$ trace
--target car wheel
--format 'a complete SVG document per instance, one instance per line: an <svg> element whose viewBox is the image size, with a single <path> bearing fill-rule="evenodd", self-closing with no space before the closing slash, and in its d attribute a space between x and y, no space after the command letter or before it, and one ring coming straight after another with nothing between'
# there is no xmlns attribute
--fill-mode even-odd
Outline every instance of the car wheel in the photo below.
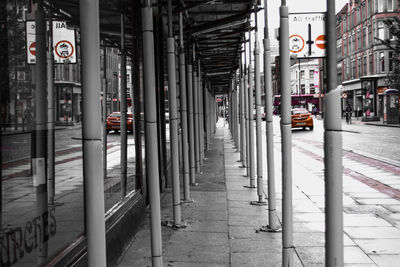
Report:
<svg viewBox="0 0 400 267"><path fill-rule="evenodd" d="M313 130L313 126L311 126L309 128L311 132Z"/></svg>

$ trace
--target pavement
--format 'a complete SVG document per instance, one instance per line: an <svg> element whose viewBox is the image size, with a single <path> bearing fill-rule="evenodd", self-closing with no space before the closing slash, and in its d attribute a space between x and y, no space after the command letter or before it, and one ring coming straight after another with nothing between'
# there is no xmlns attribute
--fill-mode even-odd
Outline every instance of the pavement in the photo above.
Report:
<svg viewBox="0 0 400 267"><path fill-rule="evenodd" d="M257 200L257 190L245 188L249 183L249 178L244 177L246 170L239 167L239 154L234 147L227 125L220 118L216 132L212 139L211 150L206 152L201 174L196 174L196 181L200 185L191 187L191 197L194 203L181 203L182 218L187 224L187 228L175 230L167 226L162 226L164 266L282 266L282 233L259 232L259 228L268 224L267 206L250 206L250 201ZM344 153L343 161L344 169L343 179L344 253L345 266L400 266L400 167L387 164L353 153ZM308 143L309 150L305 151L300 141L293 146L293 192L294 246L293 250L294 266L325 266L325 242L323 160L323 147L308 140L301 140ZM149 220L149 213L146 220L120 259L118 266L151 266L151 250ZM282 208L280 143L279 136L275 136L275 172L278 222L282 222ZM162 196L162 221L172 220L172 197L170 188ZM264 194L269 191L264 187ZM264 185L268 184L264 177Z"/></svg>

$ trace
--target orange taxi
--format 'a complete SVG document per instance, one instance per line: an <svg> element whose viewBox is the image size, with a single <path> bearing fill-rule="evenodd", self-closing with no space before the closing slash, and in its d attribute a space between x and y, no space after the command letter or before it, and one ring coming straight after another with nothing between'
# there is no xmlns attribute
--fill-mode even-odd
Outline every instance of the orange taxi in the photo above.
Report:
<svg viewBox="0 0 400 267"><path fill-rule="evenodd" d="M120 131L121 113L119 112L112 112L107 118L107 132L113 130L116 132ZM128 113L127 116L127 129L129 132L133 132L133 115L130 113Z"/></svg>
<svg viewBox="0 0 400 267"><path fill-rule="evenodd" d="M302 108L291 109L291 127L294 128L301 128L306 129L307 126L310 130L313 130L313 119L311 115L306 109Z"/></svg>

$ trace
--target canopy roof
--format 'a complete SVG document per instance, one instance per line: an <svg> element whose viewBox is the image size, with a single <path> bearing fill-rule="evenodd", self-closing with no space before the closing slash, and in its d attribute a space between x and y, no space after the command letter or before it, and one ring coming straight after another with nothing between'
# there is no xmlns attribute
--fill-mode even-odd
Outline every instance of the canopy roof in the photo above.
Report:
<svg viewBox="0 0 400 267"><path fill-rule="evenodd" d="M186 45L196 43L196 58L200 59L202 71L206 74L215 93L223 93L229 91L231 79L238 67L242 49L242 43L246 42L245 33L250 30L250 15L257 7L257 0L252 0L172 0L173 9L174 35L179 36L179 12L182 12L184 20L184 32ZM120 46L121 17L122 12L125 17L126 47L128 52L132 46L132 24L133 4L133 0L100 0L100 23L101 39L111 46ZM62 1L53 1L56 13L68 20L73 25L79 26L79 0L64 0ZM161 0L154 4L155 13L163 16L164 23L167 24L167 0ZM56 12L61 10L64 12Z"/></svg>

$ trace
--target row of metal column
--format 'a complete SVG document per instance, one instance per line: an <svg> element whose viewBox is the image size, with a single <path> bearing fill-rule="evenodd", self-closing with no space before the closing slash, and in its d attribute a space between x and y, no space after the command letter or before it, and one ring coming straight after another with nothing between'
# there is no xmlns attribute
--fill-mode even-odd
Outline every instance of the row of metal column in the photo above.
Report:
<svg viewBox="0 0 400 267"><path fill-rule="evenodd" d="M200 61L196 56L196 46L194 42L191 47L188 42L185 50L183 34L183 20L182 13L179 14L179 40L174 39L171 0L168 0L168 24L167 51L170 128L171 175L173 196L173 220L170 224L174 229L185 227L185 223L182 219L181 204L193 202L190 195L190 186L196 186L196 174L201 174L201 167L205 158L205 151L209 148L212 134L215 130L215 110L215 100L209 90L210 85L206 79ZM162 266L162 244L160 223L159 191L155 188L158 184L151 184L149 188L151 215L151 222L152 260L153 266ZM151 26L150 20L144 17L152 17L149 0L147 6L143 8L143 29L144 47L148 47L148 51L144 56L144 62L151 60L153 41L150 37L146 38L146 32L150 31ZM182 168L183 192L184 196L182 201L180 195L180 173L179 148L181 144L181 160ZM177 60L175 50L177 40L179 41L179 56ZM155 89L149 87L150 82L145 79L146 91ZM145 68L144 76L151 75L151 70ZM181 143L179 143L179 121L181 125ZM146 145L146 154L154 150ZM179 73L175 72L179 63ZM178 92L177 87L179 87L179 97L177 97ZM146 114L148 106L146 101ZM180 118L177 117L180 111ZM146 135L146 144L148 139ZM179 75L179 79L175 76ZM178 103L180 108L178 111Z"/></svg>
<svg viewBox="0 0 400 267"><path fill-rule="evenodd" d="M82 71L82 103L84 107L82 136L83 144L83 167L85 186L85 219L87 240L88 266L106 266L106 251L104 209L104 179L106 175L107 132L105 126L105 108L102 123L100 90L101 86L100 69L100 50L92 47L100 47L99 12L99 0L86 1L80 0ZM167 40L167 47L170 114L170 124L174 227L179 227L182 221L180 211L181 200L180 195L178 121L177 94L176 86L179 84L180 93L180 107L182 131L182 152L184 195L184 201L191 202L189 185L196 185L195 171L200 174L201 165L205 157L205 151L210 145L211 136L215 129L215 100L209 90L210 85L203 74L200 61L195 58L195 45L193 45L193 58L186 62L183 35L182 14L180 17L179 83L176 78L175 40L173 37L172 26L171 1L168 1L170 31ZM144 107L146 164L148 199L150 204L152 257L153 266L162 266L162 248L159 167L157 132L156 88L153 21L153 12L151 1L147 0L143 4L141 17L143 49ZM46 167L48 149L54 147L53 114L53 104L49 104L49 114L46 106L42 103L46 96L46 82L52 80L52 55L46 51L46 26L43 0L38 2L38 10L36 14L37 62L35 67L39 70L45 70L48 66L49 72L46 78L46 71L37 71L36 96L36 121L33 137L34 153L32 159L34 184L37 191L38 214L44 214L47 208L47 198L54 202L54 171L50 168L48 177ZM126 96L126 63L124 21L125 16L121 15L121 167L121 186L122 198L126 196L127 154ZM38 264L45 262L48 250L44 248L38 258ZM106 106L107 83L103 79L103 107ZM48 83L49 91L52 92L52 84ZM104 60L106 60L106 49L104 49ZM46 55L50 60L46 65ZM49 187L50 196L46 193Z"/></svg>
<svg viewBox="0 0 400 267"><path fill-rule="evenodd" d="M260 51L257 39L257 26L255 26L254 61L252 61L251 46L251 35L249 31L249 49L245 43L243 60L239 70L238 77L234 76L229 97L229 125L235 147L239 149L241 168L246 168L246 177L249 177L250 185L244 186L251 189L257 187L258 200L249 202L254 205L264 205L263 196L264 192L261 132L265 130L261 128ZM336 57L334 44L328 48L328 93L325 100L326 112L329 116L325 116L324 120L325 132L324 139L325 143L324 150L326 201L326 266L343 266L343 236L342 189L341 151L340 96L340 91L336 87L335 63ZM288 8L285 0L283 0L280 9L280 74L282 99L281 104L281 114L282 174L282 266L294 266L293 223L292 182L292 161L291 114L289 46ZM264 81L267 152L266 150L268 189L267 195L268 201L268 225L261 227L261 231L276 232L281 231L280 227L277 223L275 188L273 128L271 66L271 56L268 26L267 0L264 0L265 19L264 38ZM326 29L328 40L335 40L335 6L334 1L327 1L328 8ZM254 123L253 112L255 108L256 134L256 146L254 142ZM257 185L255 185L255 176L257 176ZM246 51L250 51L247 56Z"/></svg>

